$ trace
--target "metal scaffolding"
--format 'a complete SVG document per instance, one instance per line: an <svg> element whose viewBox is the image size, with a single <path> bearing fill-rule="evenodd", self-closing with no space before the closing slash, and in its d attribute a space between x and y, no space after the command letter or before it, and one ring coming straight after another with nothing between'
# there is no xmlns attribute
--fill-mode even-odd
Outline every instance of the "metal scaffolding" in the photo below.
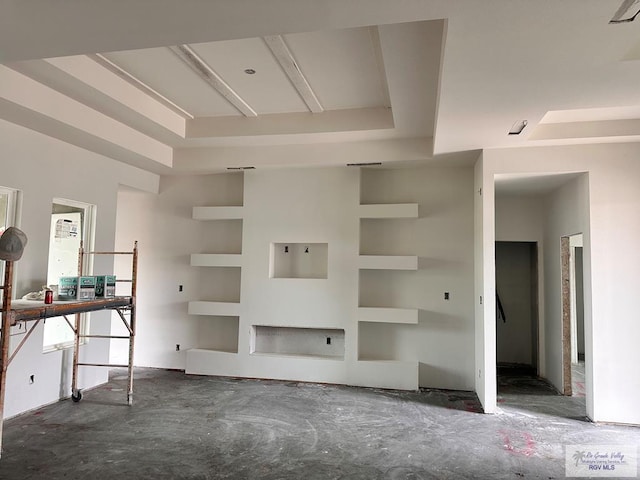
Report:
<svg viewBox="0 0 640 480"><path fill-rule="evenodd" d="M12 301L13 275L13 261L5 261L5 275L2 298L2 328L0 332L0 456L1 454L6 378L8 367L40 322L53 317L63 317L74 332L71 399L75 402L81 401L82 395L81 390L78 386L78 368L82 366L103 367L126 367L128 372L127 405L133 405L133 363L136 326L136 294L138 250L136 241L133 250L128 252L110 252L84 251L82 245L79 251L79 276L82 273L85 257L91 255L132 255L132 272L131 279L116 279L117 282L131 283L131 294L127 296L118 296L111 298L98 298L94 300L74 301L61 301L50 304L36 304L32 301ZM114 339L129 339L129 353L128 364L112 364L84 363L79 361L79 351L82 339L91 338ZM83 327L84 320L81 314L101 310L111 310L116 312L123 322L129 334L120 336L86 334ZM22 322L33 322L16 348L9 355L10 337L10 328ZM68 319L69 314L76 316L73 323Z"/></svg>

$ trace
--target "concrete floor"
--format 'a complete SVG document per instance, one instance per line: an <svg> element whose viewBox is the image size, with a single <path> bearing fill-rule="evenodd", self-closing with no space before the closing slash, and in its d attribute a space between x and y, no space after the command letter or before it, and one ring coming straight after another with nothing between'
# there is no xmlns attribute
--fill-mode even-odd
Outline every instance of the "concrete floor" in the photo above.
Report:
<svg viewBox="0 0 640 480"><path fill-rule="evenodd" d="M429 390L404 392L299 383L186 376L180 372L145 369L136 371L134 406L125 406L125 377L123 371L114 371L109 384L85 393L83 401L77 404L67 400L6 421L0 479L223 479L464 479L565 478L564 445L569 444L640 444L640 428L590 424L583 419L584 398L559 396L543 382L532 377L500 377L500 414L483 415L473 393Z"/></svg>

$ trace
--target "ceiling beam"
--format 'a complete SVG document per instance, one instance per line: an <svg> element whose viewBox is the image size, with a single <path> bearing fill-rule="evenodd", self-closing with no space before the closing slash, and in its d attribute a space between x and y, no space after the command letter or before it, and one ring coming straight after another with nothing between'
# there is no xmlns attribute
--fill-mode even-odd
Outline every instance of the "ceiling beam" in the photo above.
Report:
<svg viewBox="0 0 640 480"><path fill-rule="evenodd" d="M97 111L166 144L170 144L185 137L186 119L154 98L92 60L87 55L60 57L44 60L38 60L12 63L9 67L25 76Z"/></svg>
<svg viewBox="0 0 640 480"><path fill-rule="evenodd" d="M131 85L137 88L175 113L185 119L193 119L194 116L154 89L103 55L97 53L87 55L87 57L121 78Z"/></svg>
<svg viewBox="0 0 640 480"><path fill-rule="evenodd" d="M22 74L5 66L0 65L0 117L6 120L63 141L156 173L165 173L171 170L173 159L173 148L144 134L139 131Z"/></svg>
<svg viewBox="0 0 640 480"><path fill-rule="evenodd" d="M178 57L198 75L213 88L217 91L241 113L247 117L257 117L258 115L217 73L188 45L180 45L169 47Z"/></svg>
<svg viewBox="0 0 640 480"><path fill-rule="evenodd" d="M281 35L273 35L263 37L264 41L271 51L296 90L311 112L316 113L322 113L324 109L317 98L314 92L289 49Z"/></svg>
<svg viewBox="0 0 640 480"><path fill-rule="evenodd" d="M186 122L186 139L223 137L281 135L308 134L381 130L390 130L394 128L393 117L390 109L382 107L372 107L370 108L329 110L320 115L314 115L307 112L275 114L268 114L262 115L258 118L249 119L238 116L199 117Z"/></svg>
<svg viewBox="0 0 640 480"><path fill-rule="evenodd" d="M266 167L344 166L348 163L371 162L381 162L387 165L425 161L435 165L472 165L478 155L477 153L448 156L444 161L432 158L432 138L407 138L336 143L297 144L283 145L224 147L180 148L174 150L174 173L181 174L215 173L225 171L229 167L253 166L257 168Z"/></svg>

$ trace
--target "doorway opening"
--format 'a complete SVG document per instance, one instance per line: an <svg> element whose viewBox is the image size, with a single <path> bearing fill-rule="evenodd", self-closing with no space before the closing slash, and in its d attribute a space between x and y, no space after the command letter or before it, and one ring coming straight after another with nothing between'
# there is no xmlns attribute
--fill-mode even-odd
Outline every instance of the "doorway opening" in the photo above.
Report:
<svg viewBox="0 0 640 480"><path fill-rule="evenodd" d="M95 205L64 199L54 199L52 207L47 278L47 285L58 285L60 277L77 276L79 263L78 252L82 242L86 249L92 249L95 230ZM74 334L63 317L55 317L46 320L44 327L43 351L51 351L71 347L74 340ZM84 262L82 274L89 274L93 268L91 256L89 256L88 261ZM88 321L82 321L84 328L88 330Z"/></svg>
<svg viewBox="0 0 640 480"><path fill-rule="evenodd" d="M501 241L496 243L496 347L496 354L498 373L502 373L538 375L538 332L539 318L538 293L538 247L536 242L511 242Z"/></svg>

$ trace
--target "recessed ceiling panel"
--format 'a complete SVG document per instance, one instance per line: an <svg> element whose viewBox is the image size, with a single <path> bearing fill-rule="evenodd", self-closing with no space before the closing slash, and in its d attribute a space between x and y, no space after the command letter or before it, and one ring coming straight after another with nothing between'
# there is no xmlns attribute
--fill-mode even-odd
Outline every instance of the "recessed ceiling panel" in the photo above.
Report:
<svg viewBox="0 0 640 480"><path fill-rule="evenodd" d="M308 109L274 57L269 49L261 38L254 38L190 45L194 50L233 90L259 114L298 112L307 112ZM248 75L244 70L250 70L256 72Z"/></svg>
<svg viewBox="0 0 640 480"><path fill-rule="evenodd" d="M241 114L215 90L193 72L172 52L167 48L154 48L150 49L115 52L104 54L108 59L188 112L196 117L201 116L239 115Z"/></svg>
<svg viewBox="0 0 640 480"><path fill-rule="evenodd" d="M557 110L547 112L540 122L546 124L575 122L596 121L628 120L640 118L640 105L635 105L631 106L610 107L596 108L587 108L568 110Z"/></svg>
<svg viewBox="0 0 640 480"><path fill-rule="evenodd" d="M364 27L351 29L305 33L285 35L285 40L295 59L323 107L327 110L349 108L385 106L385 97L381 75L381 70L378 65L374 43L370 29Z"/></svg>

